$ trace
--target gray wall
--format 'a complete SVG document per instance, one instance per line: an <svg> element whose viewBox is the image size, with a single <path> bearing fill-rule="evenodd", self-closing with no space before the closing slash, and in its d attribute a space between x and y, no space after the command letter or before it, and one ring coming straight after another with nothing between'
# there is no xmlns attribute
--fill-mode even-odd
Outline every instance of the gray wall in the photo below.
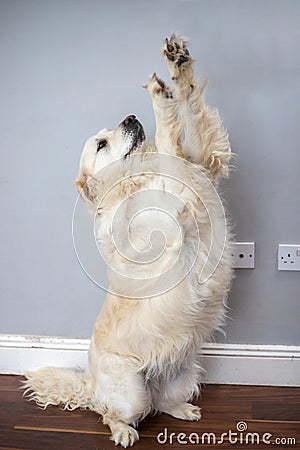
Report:
<svg viewBox="0 0 300 450"><path fill-rule="evenodd" d="M299 189L300 185L299 113L300 63L299 52L300 24L300 2L287 0L167 1L56 1L8 0L0 2L1 102L0 122L1 162L1 302L0 333L60 335L88 338L105 294L86 277L76 258L72 243L71 222L77 192L73 184L83 143L88 136L104 126L113 128L127 113L135 113L144 124L150 139L154 133L154 123L151 104L146 92L139 87L155 69L163 78L167 76L159 50L164 37L177 30L191 37L190 49L197 60L196 71L210 79L207 100L220 109L231 136L233 148L240 156L236 170L223 189L236 226L237 240L257 242L256 269L237 272L230 299L231 317L227 327L227 342L247 343L299 344L300 275L276 271L276 249L278 243L296 243L300 241Z"/></svg>

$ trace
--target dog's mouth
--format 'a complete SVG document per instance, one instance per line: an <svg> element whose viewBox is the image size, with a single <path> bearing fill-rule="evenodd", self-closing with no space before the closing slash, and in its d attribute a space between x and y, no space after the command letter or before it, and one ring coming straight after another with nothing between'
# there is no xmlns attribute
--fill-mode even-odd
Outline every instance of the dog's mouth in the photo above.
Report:
<svg viewBox="0 0 300 450"><path fill-rule="evenodd" d="M125 137L124 138L130 142L129 147L123 158L127 158L131 153L140 148L145 139L145 135L144 130L142 125L134 115L131 115L126 117L120 125L122 126Z"/></svg>

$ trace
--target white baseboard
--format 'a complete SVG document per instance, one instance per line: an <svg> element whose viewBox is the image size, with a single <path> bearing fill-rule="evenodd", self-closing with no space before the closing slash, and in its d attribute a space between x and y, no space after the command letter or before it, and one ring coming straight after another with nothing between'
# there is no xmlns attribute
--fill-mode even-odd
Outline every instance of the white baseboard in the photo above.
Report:
<svg viewBox="0 0 300 450"><path fill-rule="evenodd" d="M210 343L203 346L203 366L205 370L203 378L203 383L292 386L300 386L300 346L228 344ZM90 341L86 339L77 339L53 337L35 336L0 335L0 374L22 374L26 371L44 366L71 367L82 369L87 365L87 354Z"/></svg>

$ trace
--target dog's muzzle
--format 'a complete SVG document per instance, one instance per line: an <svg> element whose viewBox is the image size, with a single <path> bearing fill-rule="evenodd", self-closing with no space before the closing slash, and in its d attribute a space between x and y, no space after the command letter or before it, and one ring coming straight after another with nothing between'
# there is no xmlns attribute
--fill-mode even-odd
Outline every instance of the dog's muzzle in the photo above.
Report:
<svg viewBox="0 0 300 450"><path fill-rule="evenodd" d="M132 144L129 150L126 154L125 157L126 157L134 150L140 145L142 144L145 139L145 135L144 130L142 125L138 120L135 115L129 115L122 121L120 125L121 125L126 135L128 135L132 137Z"/></svg>

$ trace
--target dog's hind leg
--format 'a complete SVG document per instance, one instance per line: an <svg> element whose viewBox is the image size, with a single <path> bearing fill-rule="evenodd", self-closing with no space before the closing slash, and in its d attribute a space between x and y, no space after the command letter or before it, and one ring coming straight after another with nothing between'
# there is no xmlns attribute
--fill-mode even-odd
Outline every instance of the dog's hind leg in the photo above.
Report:
<svg viewBox="0 0 300 450"><path fill-rule="evenodd" d="M185 40L173 34L170 39L165 40L163 48L163 55L168 67L169 72L174 85L174 95L177 99L179 116L185 135L185 140L183 151L185 157L194 163L201 164L213 181L217 181L218 175L228 175L228 165L231 155L230 145L227 133L223 126L217 110L212 110L205 102L203 93L207 80L200 85L194 80L193 61L186 46Z"/></svg>
<svg viewBox="0 0 300 450"><path fill-rule="evenodd" d="M200 388L200 380L201 368L198 361L198 356L192 352L190 356L186 360L183 365L180 372L175 376L166 376L161 382L157 390L153 392L154 409L180 419L193 421L201 418L200 407L187 402L192 398L198 395Z"/></svg>
<svg viewBox="0 0 300 450"><path fill-rule="evenodd" d="M168 87L166 83L162 80L154 73L150 78L147 84L144 86L150 94L153 102L153 107L155 115L156 125L155 141L156 147L159 153L165 153L182 157L181 138L182 129L179 121L178 120L178 115L177 102L173 96L173 91Z"/></svg>
<svg viewBox="0 0 300 450"><path fill-rule="evenodd" d="M89 365L92 383L94 387L94 410L102 415L104 424L108 425L112 434L111 438L116 445L121 444L124 448L133 445L135 441L140 438L134 426L151 411L151 399L150 394L146 387L142 376L139 372L137 366L129 359L116 354L105 352L99 354L95 349L92 340L89 358Z"/></svg>

